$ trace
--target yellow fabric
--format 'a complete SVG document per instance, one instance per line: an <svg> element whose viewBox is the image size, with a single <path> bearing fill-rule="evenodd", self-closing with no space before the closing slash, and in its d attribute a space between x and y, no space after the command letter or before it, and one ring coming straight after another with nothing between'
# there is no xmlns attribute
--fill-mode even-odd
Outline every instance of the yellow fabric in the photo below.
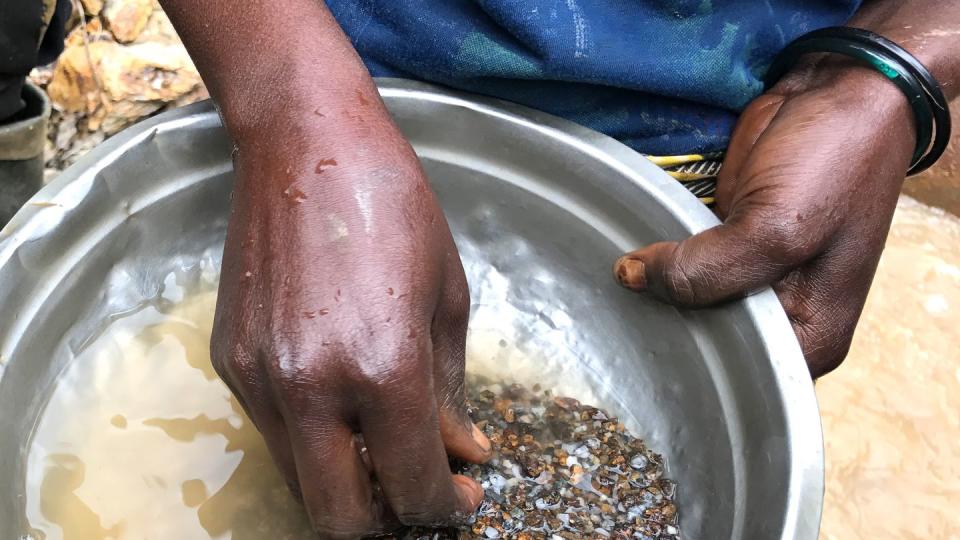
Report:
<svg viewBox="0 0 960 540"><path fill-rule="evenodd" d="M672 177L680 182L706 205L713 205L715 201L716 179L722 165L723 154L718 152L707 154L693 154L666 156L645 155L645 157L655 164L660 167Z"/></svg>

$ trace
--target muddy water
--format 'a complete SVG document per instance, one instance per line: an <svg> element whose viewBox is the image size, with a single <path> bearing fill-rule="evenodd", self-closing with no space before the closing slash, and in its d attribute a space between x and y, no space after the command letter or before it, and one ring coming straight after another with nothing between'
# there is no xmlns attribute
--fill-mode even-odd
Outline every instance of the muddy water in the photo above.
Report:
<svg viewBox="0 0 960 540"><path fill-rule="evenodd" d="M173 286L172 275L166 288L177 292L163 302L150 302L112 322L62 373L33 436L27 463L26 538L51 540L148 539L313 539L304 510L289 494L257 431L210 365L208 346L216 293L187 294ZM471 371L498 380L537 380L569 395L595 403L589 377L545 377L543 367L558 361L533 361L507 342L511 337L489 329L472 333L468 349ZM507 378L505 365L513 371Z"/></svg>
<svg viewBox="0 0 960 540"><path fill-rule="evenodd" d="M260 436L223 383L217 377L209 361L208 345L215 295L210 293L195 295L166 314L150 306L113 323L64 373L35 432L27 470L27 515L34 537L55 540L214 538L252 539L273 538L279 539L312 538L304 511L291 497L273 465Z"/></svg>

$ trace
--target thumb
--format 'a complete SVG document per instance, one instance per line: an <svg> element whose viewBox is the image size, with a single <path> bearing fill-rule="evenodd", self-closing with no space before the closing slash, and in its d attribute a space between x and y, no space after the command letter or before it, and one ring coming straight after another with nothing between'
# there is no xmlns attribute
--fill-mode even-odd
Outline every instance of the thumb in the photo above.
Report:
<svg viewBox="0 0 960 540"><path fill-rule="evenodd" d="M680 242L658 242L624 255L614 264L614 275L622 286L635 291L645 291L668 303L684 307L703 307L749 294L773 283L813 256L819 246L805 239L804 234L773 220L764 219L764 215L758 211L739 214L723 224L707 230Z"/></svg>
<svg viewBox="0 0 960 540"><path fill-rule="evenodd" d="M760 96L751 102L747 108L741 113L731 137L717 180L716 197L716 212L722 219L730 214L736 188L740 177L760 138L783 107L786 97L769 93Z"/></svg>
<svg viewBox="0 0 960 540"><path fill-rule="evenodd" d="M434 381L438 404L440 432L448 454L469 462L478 463L486 462L492 455L492 446L490 441L472 421L468 413L465 382L466 337L470 306L469 291L459 258L455 253L450 256L447 280L442 295L444 299L439 307L434 321L432 337L434 349Z"/></svg>

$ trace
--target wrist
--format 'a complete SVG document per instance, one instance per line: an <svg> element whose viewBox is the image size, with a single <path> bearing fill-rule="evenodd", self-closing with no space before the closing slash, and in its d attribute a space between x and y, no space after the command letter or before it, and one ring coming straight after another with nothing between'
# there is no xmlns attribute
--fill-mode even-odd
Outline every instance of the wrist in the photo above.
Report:
<svg viewBox="0 0 960 540"><path fill-rule="evenodd" d="M268 144L286 145L291 138L308 137L319 142L356 138L368 131L365 126L373 125L381 128L391 123L375 86L366 72L340 69L336 75L337 83L332 85L329 80L320 81L314 73L277 75L284 80L277 84L242 85L216 94L215 99L226 129L235 145L244 148Z"/></svg>
<svg viewBox="0 0 960 540"><path fill-rule="evenodd" d="M349 206L357 202L356 192L373 193L401 201L407 200L415 193L425 193L427 183L416 154L387 114L362 119L352 112L348 118L339 119L333 114L314 119L294 118L274 121L266 128L249 136L235 139L234 165L236 170L235 199L239 202L267 208L278 206L289 209L291 202L311 201L306 206Z"/></svg>
<svg viewBox="0 0 960 540"><path fill-rule="evenodd" d="M916 144L916 120L912 107L903 92L882 73L858 60L836 54L818 54L802 59L770 91L788 97L801 94L816 95L824 103L823 115L833 117L841 116L849 118L851 122L870 126L886 136L884 144L897 144L914 148Z"/></svg>
<svg viewBox="0 0 960 540"><path fill-rule="evenodd" d="M382 175L377 171L390 170L398 171L398 176L411 177L410 171L419 169L419 163L412 149L390 116L372 80L366 72L339 69L321 82L313 72L300 77L289 77L267 97L241 89L234 90L220 107L222 117L235 148L235 160L249 170L258 169L257 182L289 182L291 177L310 186L321 183L355 182Z"/></svg>
<svg viewBox="0 0 960 540"><path fill-rule="evenodd" d="M878 0L864 3L847 25L872 31L898 44L920 61L936 78L949 101L960 94L960 56L956 53L960 37L954 30L960 23L960 2L927 2L919 0Z"/></svg>

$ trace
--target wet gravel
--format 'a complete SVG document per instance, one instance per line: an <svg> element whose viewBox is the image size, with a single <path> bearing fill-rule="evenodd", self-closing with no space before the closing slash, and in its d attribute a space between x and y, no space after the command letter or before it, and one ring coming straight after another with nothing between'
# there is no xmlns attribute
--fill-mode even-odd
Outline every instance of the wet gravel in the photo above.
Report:
<svg viewBox="0 0 960 540"><path fill-rule="evenodd" d="M557 397L536 385L529 389L519 385L493 384L474 378L468 381L471 416L493 443L496 455L487 465L458 465L458 472L474 478L484 487L486 499L464 528L438 530L410 529L396 536L399 540L484 539L619 539L670 540L680 539L675 483L665 477L662 457L648 449L643 441L631 435L618 420L599 408L584 405L571 398Z"/></svg>

